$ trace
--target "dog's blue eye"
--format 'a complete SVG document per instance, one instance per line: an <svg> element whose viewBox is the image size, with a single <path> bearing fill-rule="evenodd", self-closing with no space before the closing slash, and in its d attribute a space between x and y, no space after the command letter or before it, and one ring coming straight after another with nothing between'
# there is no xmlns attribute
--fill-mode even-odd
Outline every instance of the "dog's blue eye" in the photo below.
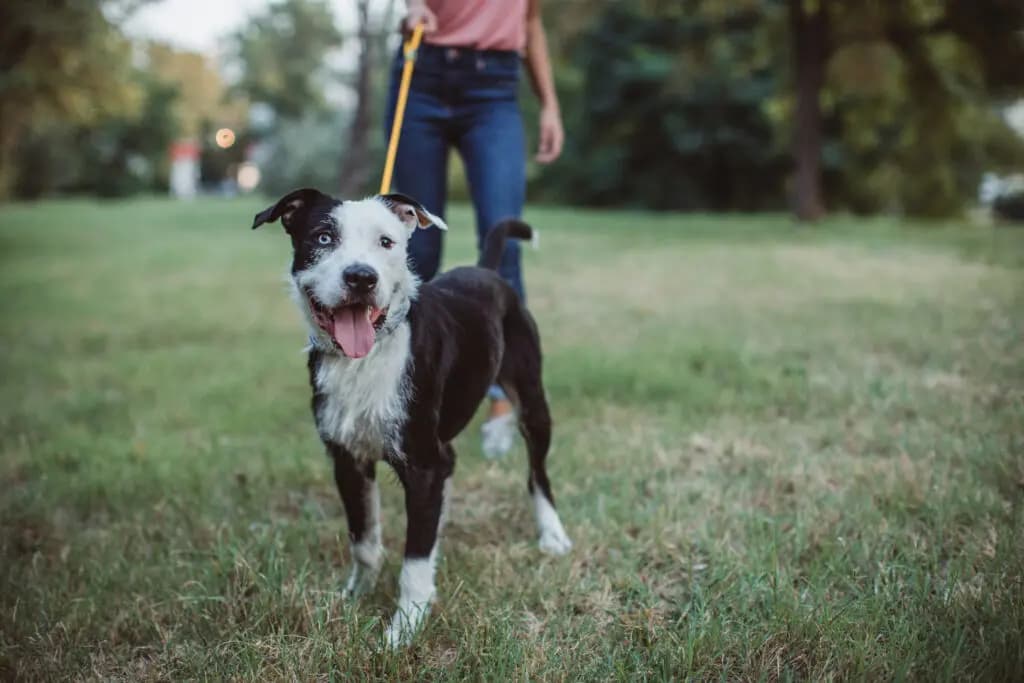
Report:
<svg viewBox="0 0 1024 683"><path fill-rule="evenodd" d="M385 249L390 249L394 246L395 242L391 239L382 235L379 242L381 247Z"/></svg>
<svg viewBox="0 0 1024 683"><path fill-rule="evenodd" d="M322 233L318 235L317 240L318 244L323 245L327 245L331 244L333 240L332 236L328 233Z"/></svg>

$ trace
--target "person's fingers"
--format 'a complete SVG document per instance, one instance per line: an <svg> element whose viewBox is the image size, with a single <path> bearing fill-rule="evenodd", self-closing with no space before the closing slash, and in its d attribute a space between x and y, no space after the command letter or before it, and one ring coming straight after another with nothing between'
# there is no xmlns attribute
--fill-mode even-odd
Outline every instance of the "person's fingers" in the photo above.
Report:
<svg viewBox="0 0 1024 683"><path fill-rule="evenodd" d="M560 156L564 141L564 133L560 125L557 122L545 121L540 124L539 137L538 152L535 158L539 163L549 163L555 160Z"/></svg>
<svg viewBox="0 0 1024 683"><path fill-rule="evenodd" d="M553 161L560 156L564 145L564 130L560 124L555 126L553 135L551 152Z"/></svg>
<svg viewBox="0 0 1024 683"><path fill-rule="evenodd" d="M429 33L436 30L436 19L432 13L425 11L419 16L418 21L414 22L410 29L414 28L417 23L422 24L424 29L424 33Z"/></svg>
<svg viewBox="0 0 1024 683"><path fill-rule="evenodd" d="M407 32L411 32L417 24L422 24L424 28L424 33L430 33L437 30L437 20L435 15L429 9L423 8L416 8L409 11L405 19L404 27Z"/></svg>
<svg viewBox="0 0 1024 683"><path fill-rule="evenodd" d="M552 132L551 125L542 122L539 129L539 134L538 149L535 159L542 164L551 161L551 150L553 146Z"/></svg>
<svg viewBox="0 0 1024 683"><path fill-rule="evenodd" d="M550 133L541 140L541 145L537 153L537 160L543 164L546 164L550 162L554 159L551 154L552 146Z"/></svg>

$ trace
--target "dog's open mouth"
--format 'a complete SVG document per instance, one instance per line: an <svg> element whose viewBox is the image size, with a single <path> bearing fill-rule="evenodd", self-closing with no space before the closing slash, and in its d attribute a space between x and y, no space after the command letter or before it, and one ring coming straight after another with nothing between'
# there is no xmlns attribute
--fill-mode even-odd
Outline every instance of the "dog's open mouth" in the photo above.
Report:
<svg viewBox="0 0 1024 683"><path fill-rule="evenodd" d="M331 337L336 347L349 357L357 359L365 357L370 351L375 341L376 332L380 330L386 321L387 310L363 303L355 303L329 308L319 303L316 298L307 292L307 298L317 325Z"/></svg>

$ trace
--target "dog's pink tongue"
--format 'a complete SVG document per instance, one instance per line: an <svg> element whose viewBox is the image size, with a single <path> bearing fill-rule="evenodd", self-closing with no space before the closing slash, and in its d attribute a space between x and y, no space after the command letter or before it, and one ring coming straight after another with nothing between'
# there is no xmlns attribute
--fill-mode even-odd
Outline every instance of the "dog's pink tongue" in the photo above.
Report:
<svg viewBox="0 0 1024 683"><path fill-rule="evenodd" d="M366 315L366 308L362 306L350 306L335 310L332 334L335 341L339 344L346 355L352 358L363 358L370 352L375 340L375 332Z"/></svg>

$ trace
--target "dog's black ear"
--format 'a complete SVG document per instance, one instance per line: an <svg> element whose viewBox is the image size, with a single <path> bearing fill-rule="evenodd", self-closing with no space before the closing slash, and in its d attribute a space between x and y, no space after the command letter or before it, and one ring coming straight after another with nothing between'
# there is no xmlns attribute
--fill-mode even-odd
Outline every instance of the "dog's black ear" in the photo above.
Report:
<svg viewBox="0 0 1024 683"><path fill-rule="evenodd" d="M310 205L320 199L325 198L325 195L317 190L310 188L303 188L291 192L282 197L277 203L255 215L252 227L254 229L266 223L271 223L280 219L286 231L291 232L291 218L298 209Z"/></svg>
<svg viewBox="0 0 1024 683"><path fill-rule="evenodd" d="M442 230L448 230L446 223L439 217L431 213L418 201L406 195L399 193L392 193L381 195L377 195L377 199L384 203L410 230L417 228L426 228L433 225Z"/></svg>

